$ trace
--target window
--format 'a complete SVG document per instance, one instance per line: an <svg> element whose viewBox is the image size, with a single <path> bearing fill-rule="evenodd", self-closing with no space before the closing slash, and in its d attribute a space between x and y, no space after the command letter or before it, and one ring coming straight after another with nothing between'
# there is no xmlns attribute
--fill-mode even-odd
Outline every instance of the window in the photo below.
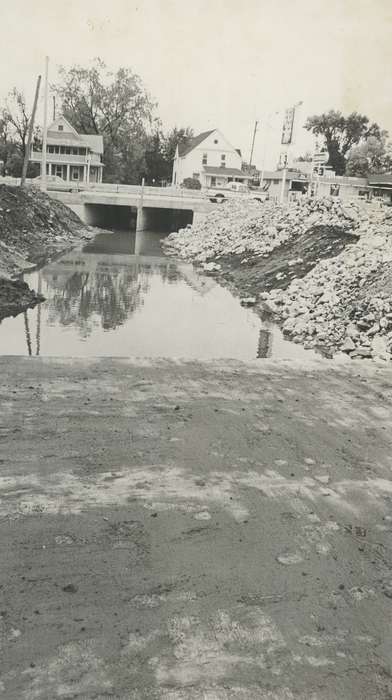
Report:
<svg viewBox="0 0 392 700"><path fill-rule="evenodd" d="M203 153L202 160L202 165L207 165L207 163L208 157L206 153Z"/></svg>
<svg viewBox="0 0 392 700"><path fill-rule="evenodd" d="M72 179L74 180L78 180L79 178L79 169L77 167L73 167L72 170Z"/></svg>
<svg viewBox="0 0 392 700"><path fill-rule="evenodd" d="M59 166L56 166L56 176L62 178L63 174L63 170L61 165L57 165Z"/></svg>
<svg viewBox="0 0 392 700"><path fill-rule="evenodd" d="M218 140L216 138L214 141L214 144L218 144Z"/></svg>
<svg viewBox="0 0 392 700"><path fill-rule="evenodd" d="M212 187L216 186L216 178L217 177L213 176L211 178L211 185Z"/></svg>
<svg viewBox="0 0 392 700"><path fill-rule="evenodd" d="M77 155L78 155L78 149L76 148L72 148L72 154Z"/></svg>
<svg viewBox="0 0 392 700"><path fill-rule="evenodd" d="M47 149L48 152L50 153L54 153L54 147L51 145L49 145Z"/></svg>
<svg viewBox="0 0 392 700"><path fill-rule="evenodd" d="M64 128L63 125L58 125L58 131L63 131Z"/></svg>
<svg viewBox="0 0 392 700"><path fill-rule="evenodd" d="M226 163L225 160L226 162L226 156L225 154L221 154L221 167L225 167Z"/></svg>
<svg viewBox="0 0 392 700"><path fill-rule="evenodd" d="M221 160L224 161L226 160L226 155L224 154L221 155Z"/></svg>

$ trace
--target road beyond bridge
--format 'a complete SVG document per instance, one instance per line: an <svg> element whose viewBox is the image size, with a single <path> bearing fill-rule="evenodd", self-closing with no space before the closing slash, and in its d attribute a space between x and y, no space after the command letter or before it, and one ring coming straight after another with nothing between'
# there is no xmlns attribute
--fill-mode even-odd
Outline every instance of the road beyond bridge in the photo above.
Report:
<svg viewBox="0 0 392 700"><path fill-rule="evenodd" d="M170 188L102 184L91 189L77 192L49 191L49 195L70 207L86 224L103 226L108 225L108 218L115 216L116 220L121 220L123 228L131 227L131 221L136 220L136 230L141 231L156 228L162 218L169 223L175 221L179 226L191 223L203 217L216 206L198 191L187 191Z"/></svg>

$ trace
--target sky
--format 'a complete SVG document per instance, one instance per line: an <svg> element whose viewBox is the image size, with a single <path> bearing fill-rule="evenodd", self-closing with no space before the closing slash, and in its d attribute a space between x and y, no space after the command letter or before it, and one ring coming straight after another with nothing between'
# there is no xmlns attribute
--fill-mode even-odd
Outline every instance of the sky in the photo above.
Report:
<svg viewBox="0 0 392 700"><path fill-rule="evenodd" d="M14 86L23 90L32 103L37 75L44 72L45 55L50 58L50 80L55 81L58 65L87 65L96 57L101 57L112 70L125 65L139 74L149 92L158 103L158 112L165 128L191 126L197 132L218 127L234 146L241 148L244 158L249 159L254 123L258 121L253 161L259 167L273 167L277 161L284 109L301 101L298 113L295 143L292 148L293 156L313 148L314 140L303 128L307 116L332 109L348 113L354 110L365 114L392 133L392 0L109 0L33 0L0 0L2 58L0 66L0 102ZM43 116L41 95L38 117Z"/></svg>

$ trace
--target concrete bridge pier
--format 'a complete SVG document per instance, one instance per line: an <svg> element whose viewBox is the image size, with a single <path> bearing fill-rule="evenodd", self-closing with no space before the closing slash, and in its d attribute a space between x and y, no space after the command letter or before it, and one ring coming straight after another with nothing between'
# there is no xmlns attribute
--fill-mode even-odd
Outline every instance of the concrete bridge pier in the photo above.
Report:
<svg viewBox="0 0 392 700"><path fill-rule="evenodd" d="M153 217L150 210L144 207L138 207L137 209L136 228L136 232L148 230L149 228L153 228L153 220L152 222Z"/></svg>

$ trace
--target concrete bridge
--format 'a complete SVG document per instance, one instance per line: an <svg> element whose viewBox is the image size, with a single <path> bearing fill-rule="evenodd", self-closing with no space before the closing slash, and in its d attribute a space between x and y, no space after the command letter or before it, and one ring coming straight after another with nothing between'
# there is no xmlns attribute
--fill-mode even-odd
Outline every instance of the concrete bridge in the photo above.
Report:
<svg viewBox="0 0 392 700"><path fill-rule="evenodd" d="M76 192L48 191L49 196L61 201L72 209L87 224L91 225L110 226L114 221L124 229L135 227L137 231L159 228L163 225L175 227L184 226L205 217L216 205L199 191L185 190L171 188L113 185L104 183L88 189Z"/></svg>

